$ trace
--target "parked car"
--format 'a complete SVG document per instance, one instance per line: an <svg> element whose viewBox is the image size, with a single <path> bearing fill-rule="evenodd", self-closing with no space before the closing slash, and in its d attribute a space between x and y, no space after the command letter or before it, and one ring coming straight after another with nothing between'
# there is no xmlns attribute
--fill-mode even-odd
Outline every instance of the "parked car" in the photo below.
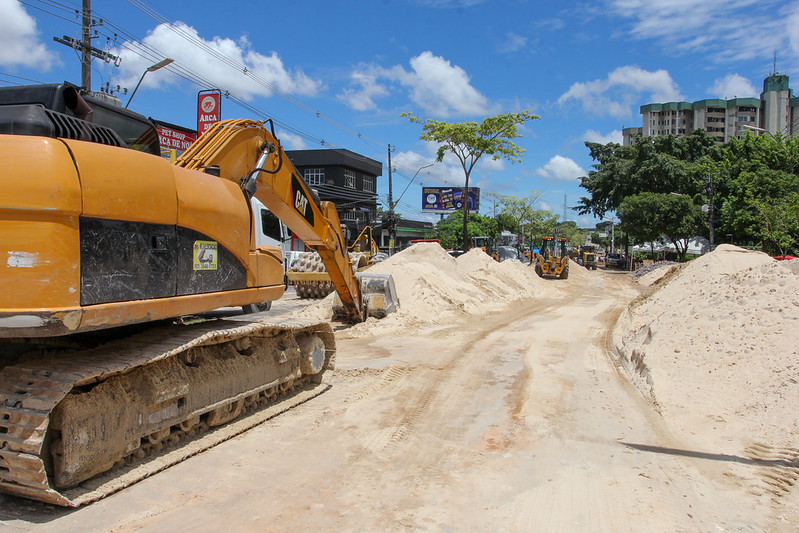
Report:
<svg viewBox="0 0 799 533"><path fill-rule="evenodd" d="M613 268L624 268L626 264L626 261L623 256L619 253L608 253L605 259L605 263L606 267Z"/></svg>

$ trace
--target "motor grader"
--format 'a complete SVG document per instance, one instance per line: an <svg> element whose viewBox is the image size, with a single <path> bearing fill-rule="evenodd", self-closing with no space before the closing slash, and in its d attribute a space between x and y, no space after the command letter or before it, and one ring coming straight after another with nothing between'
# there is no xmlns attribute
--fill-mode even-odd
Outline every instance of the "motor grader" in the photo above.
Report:
<svg viewBox="0 0 799 533"><path fill-rule="evenodd" d="M253 197L321 255L339 298L338 315L352 323L386 315L399 306L391 276L357 275L351 266L334 204L319 201L287 158L274 132L272 121L232 120L220 122L207 131L173 164L161 157L157 132L148 118L66 84L0 88L0 157L5 165L0 183L0 475L0 492L68 507L90 502L162 469L161 452L198 435L208 434L242 413L279 402L281 409L319 392L323 374L334 367L335 343L330 323L298 320L271 321L263 314L189 324L178 317L234 306L257 311L282 296L285 288L282 253L278 247L257 244ZM120 468L125 472L123 481L113 481Z"/></svg>
<svg viewBox="0 0 799 533"><path fill-rule="evenodd" d="M540 277L557 277L561 279L567 279L569 274L569 256L567 252L565 238L549 237L543 237L540 251L537 255L534 264L535 272Z"/></svg>

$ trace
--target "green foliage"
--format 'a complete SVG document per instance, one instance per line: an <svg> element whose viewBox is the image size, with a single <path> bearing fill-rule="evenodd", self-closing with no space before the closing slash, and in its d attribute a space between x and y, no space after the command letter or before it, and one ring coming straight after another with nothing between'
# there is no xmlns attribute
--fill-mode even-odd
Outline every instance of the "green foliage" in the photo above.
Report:
<svg viewBox="0 0 799 533"><path fill-rule="evenodd" d="M485 198L493 200L494 204L494 211L498 210L496 218L500 232L504 230L508 231L514 234L527 237L532 231L532 226L540 217L540 211L535 211L534 206L541 196L541 191L534 190L526 197L489 192L485 194Z"/></svg>
<svg viewBox="0 0 799 533"><path fill-rule="evenodd" d="M695 235L699 229L702 217L701 208L693 204L691 198L685 195L654 193L644 192L624 199L618 211L621 220L620 229L639 242L653 242L663 234L673 243L681 258L684 262L687 246L687 239Z"/></svg>
<svg viewBox="0 0 799 533"><path fill-rule="evenodd" d="M561 238L565 238L568 246L578 247L584 243L582 232L575 221L564 221L559 224L558 231L558 236Z"/></svg>
<svg viewBox="0 0 799 533"><path fill-rule="evenodd" d="M701 130L686 137L667 136L642 139L632 145L586 143L595 164L587 176L581 177L581 185L590 195L580 199L578 209L581 214L591 214L600 218L608 212L620 210L626 199L644 193L685 195L694 206L714 204L712 213L716 234L731 235L734 242L744 246L758 244L762 248L774 251L788 251L797 249L794 193L799 190L799 139L766 134L758 136L748 133L743 137L720 145ZM653 233L670 234L663 229L658 232L651 224L655 214L651 213L641 221L631 223L643 200L628 204L623 221L623 229L636 239L649 240ZM710 219L706 214L696 233L708 235Z"/></svg>
<svg viewBox="0 0 799 533"><path fill-rule="evenodd" d="M596 162L587 176L581 177L581 186L590 193L590 197L582 197L578 203L578 213L590 214L602 219L608 211L617 211L625 197L644 192L667 193L675 192L692 196L702 192L702 181L697 179L693 164L717 152L716 142L701 129L688 136L678 137L672 135L641 139L631 146L622 146L614 143L604 144L585 142L591 156Z"/></svg>
<svg viewBox="0 0 799 533"><path fill-rule="evenodd" d="M463 250L463 240L462 227L463 211L459 210L452 213L437 223L434 231L433 238L439 239L441 246L446 249ZM499 234L498 225L495 219L475 213L470 213L468 225L470 235L495 237Z"/></svg>
<svg viewBox="0 0 799 533"><path fill-rule="evenodd" d="M513 139L519 138L518 126L527 121L539 118L528 111L517 113L508 113L486 118L480 123L472 122L451 123L430 119L422 119L410 113L404 113L399 116L408 118L410 122L422 125L421 140L437 143L437 161L442 162L447 152L453 154L461 164L465 178L464 190L468 191L470 176L476 164L482 156L487 155L495 160L504 159L512 163L520 162L525 150L514 143ZM465 202L462 224L462 241L468 250L469 236L469 203Z"/></svg>
<svg viewBox="0 0 799 533"><path fill-rule="evenodd" d="M799 243L799 193L794 192L784 197L754 200L753 204L757 210L761 222L758 227L756 236L762 239L765 249L773 255L785 255Z"/></svg>

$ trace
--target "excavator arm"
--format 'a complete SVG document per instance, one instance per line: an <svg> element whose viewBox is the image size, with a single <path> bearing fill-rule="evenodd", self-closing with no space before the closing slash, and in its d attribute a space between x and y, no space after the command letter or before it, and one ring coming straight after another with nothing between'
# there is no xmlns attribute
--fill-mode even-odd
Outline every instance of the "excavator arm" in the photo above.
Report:
<svg viewBox="0 0 799 533"><path fill-rule="evenodd" d="M264 122L242 119L219 122L199 138L175 163L181 167L215 173L221 178L238 182L247 195L253 195L259 200L309 246L318 252L328 272L341 301L344 313L349 321L363 321L367 316L367 303L362 295L361 284L349 261L346 243L335 206L330 202L319 202L287 157L275 135L272 120ZM380 300L382 308L388 303L393 307L396 300L392 279L389 281L391 294Z"/></svg>

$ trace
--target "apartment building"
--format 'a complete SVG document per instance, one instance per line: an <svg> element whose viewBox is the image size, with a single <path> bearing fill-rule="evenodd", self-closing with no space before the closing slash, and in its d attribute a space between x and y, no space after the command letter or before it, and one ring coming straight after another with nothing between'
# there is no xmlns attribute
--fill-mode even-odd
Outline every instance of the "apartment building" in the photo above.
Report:
<svg viewBox="0 0 799 533"><path fill-rule="evenodd" d="M799 133L799 98L794 97L790 88L788 76L775 73L765 78L762 92L759 98L708 99L693 102L652 103L641 106L640 110L643 120L642 127L623 128L623 145L629 145L638 137L652 137L666 135L687 135L698 129L703 129L719 142L726 142L733 138L742 138L747 131L764 131L773 134L794 135Z"/></svg>

